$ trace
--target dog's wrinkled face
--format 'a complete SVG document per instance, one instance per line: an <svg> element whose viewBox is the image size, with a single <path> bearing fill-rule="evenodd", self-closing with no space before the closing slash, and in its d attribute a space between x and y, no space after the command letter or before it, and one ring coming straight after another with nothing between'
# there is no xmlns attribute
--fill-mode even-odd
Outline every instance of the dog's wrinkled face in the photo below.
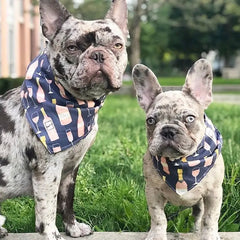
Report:
<svg viewBox="0 0 240 240"><path fill-rule="evenodd" d="M143 65L138 65L134 67L133 74L134 82L139 102L142 107L146 112L146 121L149 149L150 153L154 156L159 155L167 157L171 160L181 157L185 157L194 153L202 140L205 132L204 115L204 109L208 106L211 101L211 93L212 73L210 65L204 60L198 60L189 71L182 91L174 91L162 92L161 88L155 76L148 68Z"/></svg>
<svg viewBox="0 0 240 240"><path fill-rule="evenodd" d="M88 21L79 20L70 15L66 9L56 0L46 1L48 0L40 0L40 12L41 16L43 33L49 40L48 47L49 60L57 80L74 96L83 100L96 99L120 88L122 83L122 76L127 64L126 42L127 34L127 9L126 2L122 0L113 1L112 6L104 20Z"/></svg>
<svg viewBox="0 0 240 240"><path fill-rule="evenodd" d="M178 92L172 91L159 94L155 99L147 114L146 122L149 139L149 150L153 156L159 155L173 159L189 155L191 153L195 152L203 136L205 127L203 119L203 111L196 106L196 101L183 93L184 92Z"/></svg>

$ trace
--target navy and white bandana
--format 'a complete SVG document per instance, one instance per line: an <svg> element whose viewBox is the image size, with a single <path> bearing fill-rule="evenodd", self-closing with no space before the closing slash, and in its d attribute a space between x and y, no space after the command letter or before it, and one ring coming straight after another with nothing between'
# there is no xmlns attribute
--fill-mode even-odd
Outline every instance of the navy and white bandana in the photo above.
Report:
<svg viewBox="0 0 240 240"><path fill-rule="evenodd" d="M205 124L206 126L205 135L196 152L192 155L185 158L181 158L171 161L167 158L159 156L152 156L153 163L158 172L164 181L168 184L170 188L174 190L177 194L182 195L196 186L206 175L214 165L217 158L221 152L222 144L222 137L220 133L214 126L210 119L205 115Z"/></svg>
<svg viewBox="0 0 240 240"><path fill-rule="evenodd" d="M40 140L51 154L62 151L78 143L79 141L87 136L93 128L94 124L95 115L102 106L104 101L105 96L98 100L92 101L84 101L74 98L69 92L64 89L60 83L56 82L49 62L46 54L43 53L33 60L28 67L25 80L22 85L21 94L21 101L26 113L27 119L31 127Z"/></svg>

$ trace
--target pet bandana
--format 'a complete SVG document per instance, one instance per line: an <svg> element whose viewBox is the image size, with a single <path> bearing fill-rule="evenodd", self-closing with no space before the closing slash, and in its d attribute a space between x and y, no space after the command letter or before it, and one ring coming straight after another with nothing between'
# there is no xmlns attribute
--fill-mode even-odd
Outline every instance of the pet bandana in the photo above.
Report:
<svg viewBox="0 0 240 240"><path fill-rule="evenodd" d="M93 128L94 124L95 115L102 106L104 101L105 97L94 101L83 101L75 98L67 91L63 87L60 83L56 82L49 62L46 54L43 53L33 60L28 67L25 80L22 85L21 92L21 101L26 113L26 117L31 127L37 136L51 154L62 151L78 143L79 141L87 136Z"/></svg>
<svg viewBox="0 0 240 240"><path fill-rule="evenodd" d="M193 155L171 161L167 158L159 156L154 156L152 157L154 165L158 172L162 178L177 194L182 195L196 186L206 175L213 166L217 158L221 152L222 144L222 137L220 133L214 126L209 118L205 115L204 117L206 126L205 135L197 150Z"/></svg>

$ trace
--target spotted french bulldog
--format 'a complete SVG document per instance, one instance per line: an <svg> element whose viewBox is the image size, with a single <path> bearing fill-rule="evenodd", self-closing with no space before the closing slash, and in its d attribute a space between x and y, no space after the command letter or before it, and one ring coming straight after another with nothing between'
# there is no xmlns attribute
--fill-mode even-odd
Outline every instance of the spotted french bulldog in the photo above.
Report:
<svg viewBox="0 0 240 240"><path fill-rule="evenodd" d="M212 101L212 84L213 76L210 64L205 59L200 59L189 69L182 91L169 91L163 92L154 73L147 67L140 64L135 66L133 70L133 78L138 100L140 105L146 113L146 123L148 143L148 148L144 157L144 161L143 165L146 184L146 195L149 211L151 218L151 228L145 240L167 240L167 220L164 211L164 207L167 202L177 205L193 207L193 214L195 217L195 229L199 234L200 240L215 240L219 239L218 230L218 222L222 200L222 185L224 174L224 162L221 154L222 140L221 134L214 126L211 121L206 115L204 111Z"/></svg>
<svg viewBox="0 0 240 240"><path fill-rule="evenodd" d="M92 21L80 20L72 16L58 0L40 0L40 11L42 31L48 43L45 50L29 65L23 85L18 88L9 91L0 97L0 108L1 112L0 121L0 201L24 195L33 195L35 200L36 229L46 240L63 240L55 224L56 212L61 213L67 235L74 237L79 237L91 234L92 230L90 226L76 221L73 210L74 188L79 165L87 151L93 143L98 130L97 119L98 111L101 107L105 98L109 93L117 90L121 87L123 74L127 64L126 42L128 34L127 25L127 5L125 0L113 0L105 19ZM0 216L0 230L2 238L8 232L2 226L6 217Z"/></svg>

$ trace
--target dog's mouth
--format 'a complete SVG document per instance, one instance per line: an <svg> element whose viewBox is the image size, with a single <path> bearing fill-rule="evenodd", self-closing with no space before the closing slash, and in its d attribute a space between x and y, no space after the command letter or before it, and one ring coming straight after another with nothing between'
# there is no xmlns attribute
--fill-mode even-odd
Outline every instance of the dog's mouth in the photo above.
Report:
<svg viewBox="0 0 240 240"><path fill-rule="evenodd" d="M181 146L181 144L174 142L176 141L170 140L165 140L159 147L157 151L157 155L159 155L170 159L174 159L182 157L186 154L186 150Z"/></svg>
<svg viewBox="0 0 240 240"><path fill-rule="evenodd" d="M121 84L117 82L114 78L114 76L112 76L108 73L105 71L101 69L100 69L95 72L88 75L90 76L87 76L81 77L79 81L72 84L71 88L75 91L79 91L83 89L96 89L101 88L107 91L108 92L114 92L120 89L121 85Z"/></svg>
<svg viewBox="0 0 240 240"><path fill-rule="evenodd" d="M183 138L181 138L177 140L167 139L161 140L159 143L159 139L155 140L153 140L149 147L149 149L152 155L155 156L161 156L167 158L171 159L169 160L174 160L189 155L189 151L190 153L194 148L195 144L194 142L189 140L190 139Z"/></svg>
<svg viewBox="0 0 240 240"><path fill-rule="evenodd" d="M111 92L114 92L120 89L121 85L117 83L116 82L111 75L106 72L102 70L98 70L96 73L96 75L92 80L92 81L97 82L105 81L107 82L107 86L106 89ZM94 80L95 79L97 80Z"/></svg>
<svg viewBox="0 0 240 240"><path fill-rule="evenodd" d="M150 151L153 156L160 156L165 157L171 159L175 159L186 156L194 150L196 145L196 142L192 136L186 131L182 128L178 126L176 126L172 124L166 124L159 128L157 129L150 143L149 148Z"/></svg>
<svg viewBox="0 0 240 240"><path fill-rule="evenodd" d="M100 69L92 73L88 75L90 76L83 76L74 82L69 86L65 86L68 91L74 96L77 98L81 98L83 100L89 100L98 99L106 94L107 96L110 92L114 92L118 90L122 86L119 84L113 84L115 83L114 79L110 78L113 76L111 76L104 71Z"/></svg>

